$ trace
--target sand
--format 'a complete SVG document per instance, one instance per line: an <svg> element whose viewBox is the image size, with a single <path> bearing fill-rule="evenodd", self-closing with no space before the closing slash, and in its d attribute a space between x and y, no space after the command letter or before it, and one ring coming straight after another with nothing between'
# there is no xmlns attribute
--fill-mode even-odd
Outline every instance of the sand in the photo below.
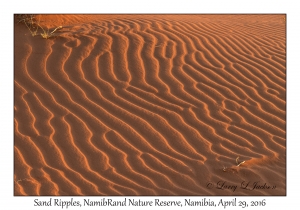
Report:
<svg viewBox="0 0 300 210"><path fill-rule="evenodd" d="M31 35L25 24L15 21L14 34L14 195L286 195L286 32L285 15L150 15L37 15L41 26L50 32L62 25L49 39Z"/></svg>

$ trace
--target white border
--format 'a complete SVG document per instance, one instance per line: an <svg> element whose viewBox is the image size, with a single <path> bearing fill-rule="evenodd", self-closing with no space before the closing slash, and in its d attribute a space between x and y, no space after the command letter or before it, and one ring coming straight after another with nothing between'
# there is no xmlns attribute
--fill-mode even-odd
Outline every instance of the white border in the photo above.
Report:
<svg viewBox="0 0 300 210"><path fill-rule="evenodd" d="M300 39L299 32L300 19L298 5L291 3L295 1L277 0L259 0L243 1L239 0L229 1L220 0L216 1L190 1L192 0L170 1L155 0L143 1L139 0L133 1L112 0L102 1L92 1L88 0L80 1L59 0L43 1L38 2L33 0L19 1L11 1L5 4L1 2L1 51L0 87L1 95L1 106L0 111L1 121L0 130L1 128L0 163L0 209L49 209L49 207L40 208L38 207L33 207L33 201L35 197L14 197L13 194L13 70L13 14L16 13L164 13L214 13L237 13L241 14L246 13L287 13L287 160L287 196L279 197L236 197L240 200L244 199L248 201L258 199L267 198L267 206L262 209L271 209L276 207L299 206L298 202L299 180L296 179L299 174L299 165L298 161L299 141L297 134L297 128L299 131L299 112L300 81L299 73L300 47L299 43ZM229 200L235 197L207 197L216 201L222 198ZM185 197L163 197L168 200L183 200ZM138 197L144 200L152 200L156 197ZM75 197L75 199L83 200L83 197ZM108 209L104 207L97 207L97 209ZM66 200L70 197L60 197ZM204 207L194 207L190 209L202 208ZM119 197L113 197L115 200Z"/></svg>

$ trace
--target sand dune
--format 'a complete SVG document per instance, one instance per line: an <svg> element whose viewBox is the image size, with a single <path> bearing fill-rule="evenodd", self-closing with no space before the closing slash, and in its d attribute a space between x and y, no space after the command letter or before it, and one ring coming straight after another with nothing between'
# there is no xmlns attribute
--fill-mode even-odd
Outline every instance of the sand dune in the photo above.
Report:
<svg viewBox="0 0 300 210"><path fill-rule="evenodd" d="M52 38L44 39L40 36L32 36L24 24L15 24L14 75L14 195L286 195L286 32L284 15L39 15L40 25L51 30L60 25L64 26ZM270 185L271 189L252 189L255 182L261 185ZM234 185L239 186L235 191L226 188ZM239 188L249 182L248 189ZM242 161L246 162L237 166Z"/></svg>

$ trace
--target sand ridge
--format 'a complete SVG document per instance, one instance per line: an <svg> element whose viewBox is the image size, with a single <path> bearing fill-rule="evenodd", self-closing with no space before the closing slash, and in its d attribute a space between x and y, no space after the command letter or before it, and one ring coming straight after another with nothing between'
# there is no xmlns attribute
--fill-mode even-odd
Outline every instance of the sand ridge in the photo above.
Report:
<svg viewBox="0 0 300 210"><path fill-rule="evenodd" d="M15 125L14 140L14 179L15 195L286 195L286 44L284 15L39 15L41 26L51 29L63 25L53 38L32 37L27 28L21 24L15 24L14 121ZM220 181L240 186L243 181L266 183L277 186L274 190L240 190L218 189ZM237 167L236 157L246 162ZM207 183L215 183L213 188L208 188Z"/></svg>

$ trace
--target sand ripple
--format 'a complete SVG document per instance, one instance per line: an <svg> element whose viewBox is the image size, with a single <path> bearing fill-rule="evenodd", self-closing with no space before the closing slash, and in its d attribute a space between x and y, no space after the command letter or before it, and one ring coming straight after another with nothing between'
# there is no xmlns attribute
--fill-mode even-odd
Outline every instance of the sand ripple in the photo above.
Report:
<svg viewBox="0 0 300 210"><path fill-rule="evenodd" d="M31 37L24 25L15 25L14 119L15 195L285 195L286 191L286 54L285 25L280 15L162 15L158 16L110 15L102 16L93 15L87 20L78 15L77 23L71 24L59 32L59 37L46 40L39 37ZM224 190L207 188L207 182L216 183L221 180L238 186L243 181L266 183L277 186L275 190ZM246 163L236 168L237 156ZM63 21L74 20L71 16L65 16Z"/></svg>

